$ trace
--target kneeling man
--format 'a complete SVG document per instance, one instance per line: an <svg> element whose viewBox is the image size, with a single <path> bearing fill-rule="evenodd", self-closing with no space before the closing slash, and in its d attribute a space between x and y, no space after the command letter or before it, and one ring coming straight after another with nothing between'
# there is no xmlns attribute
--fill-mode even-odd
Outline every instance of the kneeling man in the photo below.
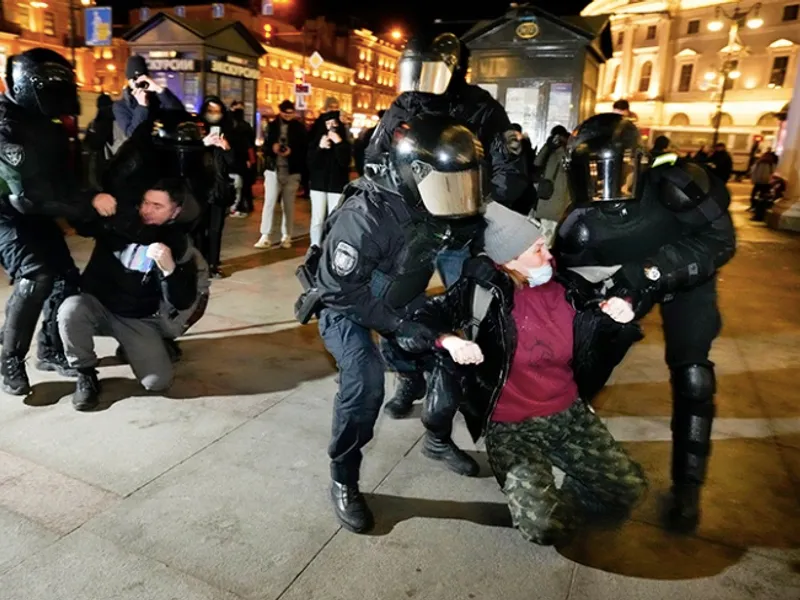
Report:
<svg viewBox="0 0 800 600"><path fill-rule="evenodd" d="M92 410L98 406L100 389L96 368L98 361L94 348L94 336L111 336L119 342L138 380L147 391L164 391L172 384L173 366L164 339L159 311L163 301L180 311L191 307L197 297L197 271L190 248L188 236L174 222L188 193L180 180L164 180L145 193L138 211L143 226L136 229L135 235L113 226L114 218L77 230L82 235L95 238L96 244L88 264L82 275L81 294L67 299L61 306L58 316L59 330L70 366L77 369L79 374L72 405L78 410ZM100 214L113 215L116 211L116 205L96 207Z"/></svg>

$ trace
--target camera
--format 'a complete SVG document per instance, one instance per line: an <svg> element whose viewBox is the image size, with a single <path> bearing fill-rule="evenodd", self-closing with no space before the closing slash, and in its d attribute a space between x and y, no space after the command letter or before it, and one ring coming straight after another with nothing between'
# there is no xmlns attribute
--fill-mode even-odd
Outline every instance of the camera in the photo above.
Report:
<svg viewBox="0 0 800 600"><path fill-rule="evenodd" d="M288 149L288 147L284 144L280 144L279 147L279 152L281 153L285 153Z"/></svg>
<svg viewBox="0 0 800 600"><path fill-rule="evenodd" d="M139 89L147 90L149 87L149 82L145 81L140 81L135 84L135 87Z"/></svg>

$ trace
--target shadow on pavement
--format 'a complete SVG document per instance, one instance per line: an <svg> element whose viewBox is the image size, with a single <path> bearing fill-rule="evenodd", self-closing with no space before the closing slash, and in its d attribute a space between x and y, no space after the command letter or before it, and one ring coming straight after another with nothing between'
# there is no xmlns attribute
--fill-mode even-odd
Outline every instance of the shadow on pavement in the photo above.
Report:
<svg viewBox="0 0 800 600"><path fill-rule="evenodd" d="M476 502L461 502L415 498L378 494L364 494L376 517L375 527L368 535L381 536L391 533L395 526L409 519L418 518L452 519L472 522L479 525L498 527L512 527L511 519L506 503Z"/></svg>

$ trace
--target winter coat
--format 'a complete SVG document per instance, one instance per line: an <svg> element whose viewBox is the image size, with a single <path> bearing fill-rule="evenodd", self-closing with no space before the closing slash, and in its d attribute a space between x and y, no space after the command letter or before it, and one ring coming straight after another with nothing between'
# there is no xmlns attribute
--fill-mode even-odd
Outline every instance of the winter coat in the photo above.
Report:
<svg viewBox="0 0 800 600"><path fill-rule="evenodd" d="M485 361L477 366L456 366L444 350L437 350L437 362L429 389L428 405L434 412L437 405L452 406L452 400L438 402L437 395L454 394L460 396L456 401L475 442L485 433L497 401L509 375L517 343L517 330L512 315L515 287L510 277L499 269L485 255L469 260L465 265L462 278L444 294L429 298L426 304L411 317L442 334L469 330L473 316L474 286L481 286L491 291L491 303L474 336L469 336L481 347ZM589 403L602 388L632 345L643 337L640 327L634 322L626 324L618 324L597 308L576 312L573 327L574 340L572 366L580 397Z"/></svg>

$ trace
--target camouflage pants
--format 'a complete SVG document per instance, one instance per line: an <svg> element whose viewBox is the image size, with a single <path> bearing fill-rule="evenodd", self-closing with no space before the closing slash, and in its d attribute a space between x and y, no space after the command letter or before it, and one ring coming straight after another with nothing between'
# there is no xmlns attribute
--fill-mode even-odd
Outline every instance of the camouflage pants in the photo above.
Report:
<svg viewBox="0 0 800 600"><path fill-rule="evenodd" d="M567 536L588 516L624 518L646 489L647 483L641 468L616 441L596 414L580 399L566 411L546 417L533 418L517 423L492 423L487 434L486 444L490 465L507 498L514 525L527 540L540 544L552 544ZM557 488L552 470L553 465L565 472L562 488Z"/></svg>

